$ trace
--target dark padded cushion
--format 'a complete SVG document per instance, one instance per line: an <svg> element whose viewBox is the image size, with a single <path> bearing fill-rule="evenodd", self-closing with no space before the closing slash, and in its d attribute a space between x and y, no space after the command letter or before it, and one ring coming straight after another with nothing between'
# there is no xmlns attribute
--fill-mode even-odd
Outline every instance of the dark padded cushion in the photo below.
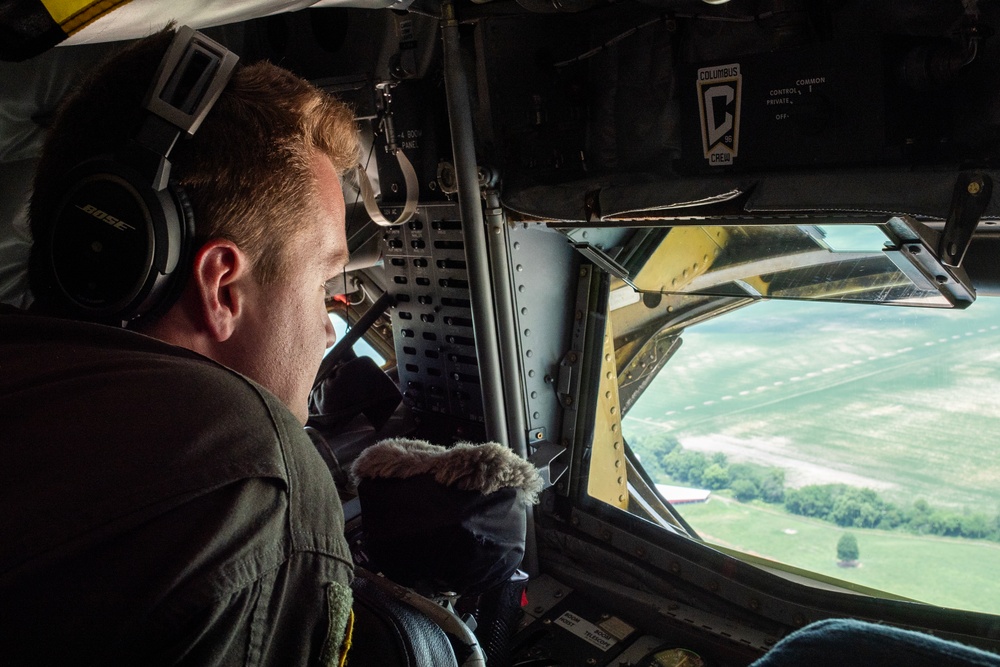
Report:
<svg viewBox="0 0 1000 667"><path fill-rule="evenodd" d="M394 580L421 591L452 591L464 594L475 594L508 579L523 559L526 524L526 512L514 489L506 488L487 495L474 491L465 491L439 484L429 475L419 475L406 479L364 479L358 486L363 514L366 552L378 567Z"/></svg>
<svg viewBox="0 0 1000 667"><path fill-rule="evenodd" d="M429 618L409 605L397 599L369 578L373 575L359 569L353 585L355 618L352 645L349 655L349 664L355 667L377 666L382 667L458 667L454 651L445 632Z"/></svg>

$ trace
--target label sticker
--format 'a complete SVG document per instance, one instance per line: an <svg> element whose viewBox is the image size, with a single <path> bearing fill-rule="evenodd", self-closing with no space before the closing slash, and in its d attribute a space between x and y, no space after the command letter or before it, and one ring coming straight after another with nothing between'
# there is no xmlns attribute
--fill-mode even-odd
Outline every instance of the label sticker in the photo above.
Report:
<svg viewBox="0 0 1000 667"><path fill-rule="evenodd" d="M637 303L641 300L641 294L628 285L617 289L611 292L609 298L609 310L613 311L623 307Z"/></svg>
<svg viewBox="0 0 1000 667"><path fill-rule="evenodd" d="M704 155L710 166L731 166L738 154L742 80L739 63L700 68L697 73L697 91L699 104Z"/></svg>
<svg viewBox="0 0 1000 667"><path fill-rule="evenodd" d="M618 642L611 634L571 612L567 611L554 621L555 623L565 628L577 636L603 651L607 651Z"/></svg>
<svg viewBox="0 0 1000 667"><path fill-rule="evenodd" d="M635 628L615 616L610 616L599 624L601 628L609 633L619 640L623 640L633 633Z"/></svg>

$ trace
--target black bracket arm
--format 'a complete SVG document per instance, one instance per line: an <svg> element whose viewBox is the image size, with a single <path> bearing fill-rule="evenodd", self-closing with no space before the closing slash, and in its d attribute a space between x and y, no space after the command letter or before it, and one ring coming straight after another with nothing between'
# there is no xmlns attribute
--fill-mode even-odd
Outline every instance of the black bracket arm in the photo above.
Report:
<svg viewBox="0 0 1000 667"><path fill-rule="evenodd" d="M990 201L992 193L992 180L988 174L972 172L960 174L955 186L951 207L938 247L938 257L943 265L954 268L960 266L980 220Z"/></svg>

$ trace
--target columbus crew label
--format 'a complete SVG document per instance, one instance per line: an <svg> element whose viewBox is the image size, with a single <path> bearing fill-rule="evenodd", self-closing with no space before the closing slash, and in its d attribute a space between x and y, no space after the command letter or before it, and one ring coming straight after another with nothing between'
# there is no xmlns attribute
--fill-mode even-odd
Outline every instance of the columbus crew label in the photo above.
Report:
<svg viewBox="0 0 1000 667"><path fill-rule="evenodd" d="M728 166L733 164L738 153L742 80L739 63L700 68L697 73L697 89L700 112L702 141L705 158L711 166Z"/></svg>

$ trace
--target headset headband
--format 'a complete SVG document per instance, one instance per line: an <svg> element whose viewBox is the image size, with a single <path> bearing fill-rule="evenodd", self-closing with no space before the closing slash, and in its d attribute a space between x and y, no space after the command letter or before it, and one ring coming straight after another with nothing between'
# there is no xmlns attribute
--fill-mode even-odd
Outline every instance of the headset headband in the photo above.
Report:
<svg viewBox="0 0 1000 667"><path fill-rule="evenodd" d="M147 93L143 105L150 114L143 123L135 138L137 143L165 161L181 134L193 136L227 84L238 61L238 56L205 35L187 26L183 26L178 29L155 74L153 83ZM166 187L169 176L168 169L158 169L153 184L154 189L160 190Z"/></svg>

